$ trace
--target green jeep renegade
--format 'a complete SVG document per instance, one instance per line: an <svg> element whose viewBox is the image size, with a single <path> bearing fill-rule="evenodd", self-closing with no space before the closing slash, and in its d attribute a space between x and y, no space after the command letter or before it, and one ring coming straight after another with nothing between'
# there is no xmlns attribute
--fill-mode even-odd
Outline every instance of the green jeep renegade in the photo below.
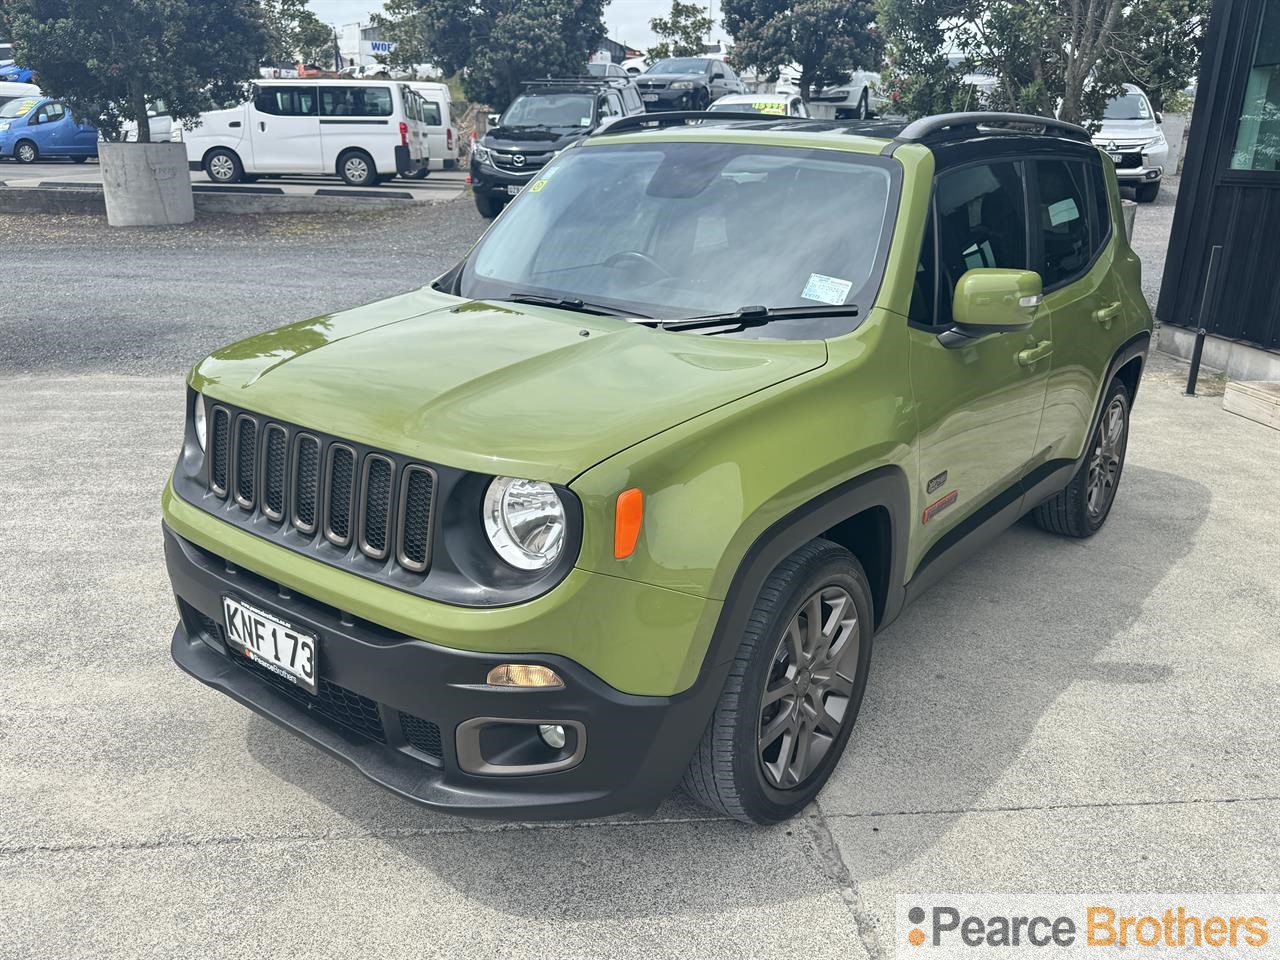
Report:
<svg viewBox="0 0 1280 960"><path fill-rule="evenodd" d="M769 823L792 816L818 793L845 749L867 681L873 637L963 555L1027 513L1049 532L1086 538L1107 519L1123 469L1129 416L1153 327L1140 287L1140 263L1126 240L1114 169L1079 127L1041 118L979 113L860 125L679 113L628 118L562 154L530 183L457 267L424 288L380 303L283 327L219 350L191 371L185 444L163 501L167 562L180 613L171 654L184 671L351 764L388 789L434 809L520 819L601 815L654 807L678 784L715 811Z"/></svg>

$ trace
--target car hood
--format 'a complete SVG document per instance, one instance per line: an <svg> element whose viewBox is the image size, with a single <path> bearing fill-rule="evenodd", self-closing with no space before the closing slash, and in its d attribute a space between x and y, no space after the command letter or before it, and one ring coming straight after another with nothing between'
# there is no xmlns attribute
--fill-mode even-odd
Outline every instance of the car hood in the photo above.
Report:
<svg viewBox="0 0 1280 960"><path fill-rule="evenodd" d="M1092 135L1095 142L1103 142L1111 139L1124 140L1150 139L1155 137L1159 131L1158 125L1152 120L1148 119L1144 120L1109 120L1103 121L1100 128Z"/></svg>
<svg viewBox="0 0 1280 960"><path fill-rule="evenodd" d="M590 128L576 127L553 129L525 129L497 127L489 130L482 141L484 146L503 149L518 148L545 150L559 150L581 139L589 133Z"/></svg>
<svg viewBox="0 0 1280 960"><path fill-rule="evenodd" d="M300 322L229 345L202 361L192 373L191 385L211 397L289 422L424 460L471 470L565 483L619 451L703 413L825 364L825 342L744 340L656 330L616 320L551 309L465 300L425 289L357 309Z"/></svg>
<svg viewBox="0 0 1280 960"><path fill-rule="evenodd" d="M690 80L705 80L707 75L700 73L646 73L634 78L639 82L654 79L666 82Z"/></svg>

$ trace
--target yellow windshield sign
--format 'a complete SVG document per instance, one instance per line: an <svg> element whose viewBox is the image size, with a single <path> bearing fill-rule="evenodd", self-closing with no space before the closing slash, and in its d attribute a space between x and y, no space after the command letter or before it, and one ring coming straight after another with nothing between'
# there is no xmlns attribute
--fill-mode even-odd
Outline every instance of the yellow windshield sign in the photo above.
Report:
<svg viewBox="0 0 1280 960"><path fill-rule="evenodd" d="M784 104L780 102L761 101L752 104L752 109L756 112L764 114L779 115L783 115L785 111Z"/></svg>

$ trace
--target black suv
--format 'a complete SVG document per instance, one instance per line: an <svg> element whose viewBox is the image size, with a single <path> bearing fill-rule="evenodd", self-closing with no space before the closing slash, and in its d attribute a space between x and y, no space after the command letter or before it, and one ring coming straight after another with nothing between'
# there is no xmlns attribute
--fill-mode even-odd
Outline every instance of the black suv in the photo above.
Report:
<svg viewBox="0 0 1280 960"><path fill-rule="evenodd" d="M483 138L473 143L470 164L470 180L477 209L484 218L493 218L547 162L562 150L621 117L645 112L635 85L629 78L588 76L534 81L509 105L496 126L489 129Z"/></svg>
<svg viewBox="0 0 1280 960"><path fill-rule="evenodd" d="M704 110L719 97L731 94L746 93L745 87L727 64L720 60L709 58L682 57L659 60L636 79L642 101L648 111L671 110Z"/></svg>

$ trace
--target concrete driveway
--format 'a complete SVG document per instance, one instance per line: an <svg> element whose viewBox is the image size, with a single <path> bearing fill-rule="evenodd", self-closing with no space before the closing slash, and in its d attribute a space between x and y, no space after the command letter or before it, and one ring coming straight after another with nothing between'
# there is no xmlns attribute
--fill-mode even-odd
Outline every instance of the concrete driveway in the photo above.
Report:
<svg viewBox="0 0 1280 960"><path fill-rule="evenodd" d="M139 299L114 322L86 322L77 344L21 285L0 314L0 353L17 343L24 368L0 371L0 806L0 956L43 957L572 957L879 957L894 950L894 897L911 892L1269 891L1280 877L1280 591L1280 515L1271 502L1280 463L1277 433L1223 412L1217 398L1184 399L1175 363L1158 359L1139 394L1121 497L1106 529L1089 542L1062 541L1020 524L939 585L878 640L865 704L849 750L818 806L797 822L765 830L716 819L678 795L651 817L556 825L478 823L431 814L381 793L353 772L179 673L166 648L176 617L163 569L157 499L181 438L182 371L194 342L146 354L149 323L161 333L163 283L129 275ZM62 224L55 243L88 304L112 268L90 226ZM210 309L210 337L253 308L254 290L200 273L181 316ZM231 267L262 257L258 239L228 233L215 250ZM338 275L317 271L312 289L338 302L361 294ZM454 241L479 228L473 210L453 203ZM423 260L447 261L454 247L428 247L439 229L422 227ZM53 349L42 354L37 331L48 325Z"/></svg>

